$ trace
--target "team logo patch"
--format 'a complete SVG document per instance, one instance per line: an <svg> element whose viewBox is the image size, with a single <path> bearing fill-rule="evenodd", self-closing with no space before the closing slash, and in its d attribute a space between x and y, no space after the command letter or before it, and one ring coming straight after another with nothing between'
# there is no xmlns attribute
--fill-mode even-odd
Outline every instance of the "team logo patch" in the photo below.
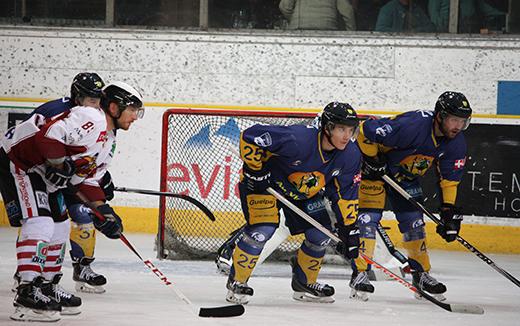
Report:
<svg viewBox="0 0 520 326"><path fill-rule="evenodd" d="M412 224L412 229L424 226L425 224L423 220L421 219L419 219L415 221Z"/></svg>
<svg viewBox="0 0 520 326"><path fill-rule="evenodd" d="M337 169L333 171L331 175L332 175L332 177L338 176L340 174L340 170L338 169Z"/></svg>
<svg viewBox="0 0 520 326"><path fill-rule="evenodd" d="M254 139L255 144L256 144L261 147L267 147L271 145L272 145L272 140L271 135L267 132L255 138Z"/></svg>
<svg viewBox="0 0 520 326"><path fill-rule="evenodd" d="M40 191L35 191L37 206L42 209L45 209L50 211L49 201L48 198L48 194L44 192Z"/></svg>
<svg viewBox="0 0 520 326"><path fill-rule="evenodd" d="M385 137L393 131L393 129L390 125L386 124L382 126L377 128L376 130L376 134L381 136L384 137Z"/></svg>
<svg viewBox="0 0 520 326"><path fill-rule="evenodd" d="M466 159L464 158L465 159L460 159L455 161L454 165L454 169L459 170L457 169L462 169L465 165Z"/></svg>
<svg viewBox="0 0 520 326"><path fill-rule="evenodd" d="M288 176L289 181L300 193L304 194L308 197L312 197L322 189L325 185L325 179L324 175L320 172L316 171L317 172L295 172Z"/></svg>
<svg viewBox="0 0 520 326"><path fill-rule="evenodd" d="M264 242L266 240L266 236L263 233L259 232L254 232L251 234L251 238L252 238L258 242Z"/></svg>
<svg viewBox="0 0 520 326"><path fill-rule="evenodd" d="M370 215L366 213L363 213L359 215L358 220L361 224L366 224L370 222L371 220L371 219Z"/></svg>
<svg viewBox="0 0 520 326"><path fill-rule="evenodd" d="M12 218L17 217L19 217L21 213L20 209L16 203L16 202L14 199L6 204L6 207L7 215Z"/></svg>
<svg viewBox="0 0 520 326"><path fill-rule="evenodd" d="M298 166L303 162L301 160L297 160L295 161L290 165L294 166Z"/></svg>

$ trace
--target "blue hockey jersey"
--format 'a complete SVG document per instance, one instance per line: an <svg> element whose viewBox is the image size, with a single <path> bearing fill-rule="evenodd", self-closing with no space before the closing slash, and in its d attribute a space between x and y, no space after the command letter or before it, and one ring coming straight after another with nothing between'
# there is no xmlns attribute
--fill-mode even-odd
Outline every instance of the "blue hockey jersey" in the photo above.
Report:
<svg viewBox="0 0 520 326"><path fill-rule="evenodd" d="M47 102L41 105L34 110L30 115L37 114L42 114L45 118L49 118L57 115L69 110L77 105L72 102L70 98L66 97L61 98Z"/></svg>
<svg viewBox="0 0 520 326"><path fill-rule="evenodd" d="M466 158L466 144L464 136L461 132L453 140L445 137L434 137L434 111L417 110L401 114L394 117L375 120L367 120L362 124L360 136L358 140L363 154L370 156L376 156L378 152L384 153L388 165L389 173L398 180L409 179L414 179L423 175L435 163L439 172L441 189L444 203L454 204L456 199L457 187L462 177Z"/></svg>
<svg viewBox="0 0 520 326"><path fill-rule="evenodd" d="M287 197L293 200L302 200L315 196L321 189L325 188L325 195L332 203L332 207L338 219L346 225L354 223L357 218L358 202L358 190L360 178L361 153L356 142L350 142L344 150L323 151L321 147L321 132L314 126L297 125L289 126L263 125L255 125L245 130L241 135L240 148L241 159L252 169L259 170L266 166L271 172L271 182Z"/></svg>

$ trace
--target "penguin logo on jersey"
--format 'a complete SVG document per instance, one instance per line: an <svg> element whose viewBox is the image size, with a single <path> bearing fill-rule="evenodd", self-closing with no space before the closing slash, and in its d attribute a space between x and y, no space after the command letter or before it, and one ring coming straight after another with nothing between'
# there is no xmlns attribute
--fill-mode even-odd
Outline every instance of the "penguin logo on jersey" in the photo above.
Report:
<svg viewBox="0 0 520 326"><path fill-rule="evenodd" d="M410 174L412 176L420 176L424 175L431 165L433 161L433 157L428 156L419 154L415 155L412 155L405 158L400 162L401 167L403 168L406 174Z"/></svg>
<svg viewBox="0 0 520 326"><path fill-rule="evenodd" d="M319 192L325 185L325 176L320 172L317 171L313 172L296 172L290 175L289 175L288 179L290 182L300 193L305 194L308 198L313 196Z"/></svg>

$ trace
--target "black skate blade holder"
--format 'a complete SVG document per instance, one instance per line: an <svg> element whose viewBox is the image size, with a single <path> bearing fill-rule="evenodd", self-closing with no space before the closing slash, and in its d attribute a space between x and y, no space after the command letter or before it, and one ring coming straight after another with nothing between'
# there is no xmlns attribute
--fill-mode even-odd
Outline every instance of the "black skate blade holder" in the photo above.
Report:
<svg viewBox="0 0 520 326"><path fill-rule="evenodd" d="M197 316L202 317L233 317L242 315L245 311L244 305L231 305L218 307L204 308L200 308L197 312L197 309L189 299L171 282L167 278L150 260L144 260L134 247L122 233L120 235L120 240L144 263L156 276L160 278L163 283L173 289L178 298L187 304L191 308L190 311ZM76 195L81 202L91 209L92 213L101 221L105 221L105 218L97 209L81 192L77 191Z"/></svg>

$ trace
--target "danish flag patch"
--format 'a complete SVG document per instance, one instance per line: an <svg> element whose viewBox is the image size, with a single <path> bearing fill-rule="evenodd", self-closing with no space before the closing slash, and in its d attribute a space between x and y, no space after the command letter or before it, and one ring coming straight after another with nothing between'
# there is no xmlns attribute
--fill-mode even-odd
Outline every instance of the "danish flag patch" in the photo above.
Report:
<svg viewBox="0 0 520 326"><path fill-rule="evenodd" d="M460 159L455 161L454 166L455 169L457 170L462 168L466 165L465 164L466 159L464 158L465 159Z"/></svg>

